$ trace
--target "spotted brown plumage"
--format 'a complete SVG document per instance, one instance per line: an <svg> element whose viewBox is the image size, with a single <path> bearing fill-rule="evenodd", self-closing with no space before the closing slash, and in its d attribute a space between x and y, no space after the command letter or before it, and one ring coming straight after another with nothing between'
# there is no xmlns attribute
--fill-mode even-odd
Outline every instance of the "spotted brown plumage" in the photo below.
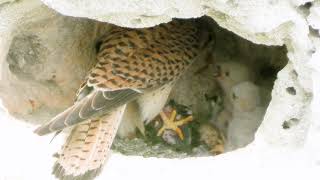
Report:
<svg viewBox="0 0 320 180"><path fill-rule="evenodd" d="M109 146L104 147L101 154L97 153L96 149L99 145L99 137L105 139L106 144L111 144L116 132L124 110L127 103L136 100L141 110L142 117L141 121L146 121L153 118L156 114L160 112L163 103L166 99L174 83L180 76L207 47L210 42L210 34L200 20L174 20L170 23L164 24L149 28L137 29L123 28L114 26L111 31L101 38L101 44L97 54L97 64L89 73L84 83L77 94L77 99L74 105L59 114L50 121L38 128L35 132L40 135L44 135L56 131L62 130L66 127L76 125L69 138L73 139L77 136L91 140L86 143L81 143L76 146L76 141L68 140L61 153L57 162L55 174L62 179L67 176L70 177L79 177L87 175L87 172L96 171L103 164L109 151ZM107 122L112 127L111 135L104 137L97 134L102 134L103 126L102 122ZM82 129L87 123L96 129L95 134L78 132L77 129ZM143 107L150 102L150 97L161 100L151 107ZM95 157L101 157L98 163L100 166L93 166ZM78 160L72 163L68 163L73 157ZM89 153L80 152L79 149L86 149Z"/></svg>
<svg viewBox="0 0 320 180"><path fill-rule="evenodd" d="M197 38L197 30L191 21L174 21L165 25L160 25L154 28L138 29L128 29L117 27L112 31L110 35L102 39L102 44L99 51L98 56L99 61L96 66L89 75L88 80L88 85L97 88L106 88L111 90L115 90L129 88L137 89L156 88L168 82L175 80L188 66L199 52L200 48Z"/></svg>

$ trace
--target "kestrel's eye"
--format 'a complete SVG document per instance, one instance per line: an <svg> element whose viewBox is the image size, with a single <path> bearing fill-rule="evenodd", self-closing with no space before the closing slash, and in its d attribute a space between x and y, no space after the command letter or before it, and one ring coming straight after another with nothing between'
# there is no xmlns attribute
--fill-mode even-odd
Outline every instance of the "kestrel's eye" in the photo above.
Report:
<svg viewBox="0 0 320 180"><path fill-rule="evenodd" d="M224 73L226 74L225 75L228 77L230 74L228 71Z"/></svg>

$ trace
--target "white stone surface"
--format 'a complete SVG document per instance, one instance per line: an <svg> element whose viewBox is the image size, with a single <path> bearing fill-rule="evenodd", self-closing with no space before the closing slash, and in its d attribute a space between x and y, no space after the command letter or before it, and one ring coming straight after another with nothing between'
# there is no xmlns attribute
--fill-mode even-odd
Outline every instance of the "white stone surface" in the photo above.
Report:
<svg viewBox="0 0 320 180"><path fill-rule="evenodd" d="M151 0L95 0L88 1L68 0L42 0L45 4L54 9L65 15L79 17L86 17L100 21L108 22L114 24L121 26L130 27L148 27L156 25L163 22L168 22L174 17L185 18L198 17L204 14L199 1L189 0L185 0L182 2L179 0L159 0L155 1Z"/></svg>
<svg viewBox="0 0 320 180"><path fill-rule="evenodd" d="M267 177L289 179L317 179L316 175L310 171L319 168L320 163L319 127L320 85L320 49L319 42L320 36L318 31L310 31L309 26L316 30L320 30L319 21L319 1L315 1L310 10L310 14L302 13L300 5L308 1L286 0L266 0L252 1L230 0L193 0L183 1L161 0L157 1L145 0L103 0L86 1L82 0L41 0L48 6L65 15L90 18L123 26L138 27L152 26L163 22L167 22L174 17L187 18L200 16L206 14L214 19L221 26L255 43L270 45L286 45L290 62L279 74L272 92L272 98L263 121L257 132L254 142L245 149L213 158L205 158L178 160L130 158L119 156L112 159L103 174L107 177L133 177L130 173L141 179L146 179L135 167L142 169L146 166L151 173L159 174L159 167L164 173L156 175L155 179L167 178L176 173L187 172L184 174L179 174L179 178L189 178L212 177L220 173L221 177L231 177L236 174L238 178L242 176L248 179L263 179ZM77 86L92 62L90 60L94 48L93 43L96 37L95 28L96 23L85 19L80 19L61 16L43 5L39 0L20 0L18 1L0 1L0 95L3 104L9 112L24 119L42 119L70 104ZM50 157L51 153L44 148L48 143L43 144L43 139L30 134L32 129L23 128L21 124L11 120L12 124L7 121L0 121L0 137L5 139L1 145L7 149L1 155L1 172L0 179L49 179L50 170L42 165L50 162L44 157ZM22 51L26 55L17 61L12 61L16 70L27 65L28 57L32 57L37 48L29 48L36 45L41 53L36 53L39 62L45 62L43 66L30 66L29 71L23 71L22 76L12 73L7 63L9 48L14 46L14 37L16 43L25 47ZM298 123L287 129L283 129L283 123L292 118L298 119ZM297 95L291 95L286 91L286 87L294 87ZM259 168L264 175L255 176L252 172L258 172ZM264 171L264 168L277 168L282 170ZM34 166L25 170L31 160ZM72 76L66 76L64 72L72 72ZM30 112L39 111L29 118ZM229 173L240 169L239 173ZM52 71L54 69L61 71L61 73ZM286 166L291 169L283 170ZM55 68L58 63L60 68ZM26 79L21 77L32 77ZM57 75L52 79L53 74ZM16 48L16 52L21 49ZM8 135L13 136L8 139Z"/></svg>
<svg viewBox="0 0 320 180"><path fill-rule="evenodd" d="M315 29L320 29L320 24L319 20L320 16L320 1L315 1L313 5L310 9L310 14L307 18L308 21L311 26Z"/></svg>
<svg viewBox="0 0 320 180"><path fill-rule="evenodd" d="M75 18L64 17L49 9L39 1L35 0L19 1L0 5L0 61L1 65L0 70L0 95L3 104L10 113L21 119L27 119L32 122L38 121L42 122L49 117L65 108L71 104L75 93L87 71L94 62L92 56L94 51L95 35L95 23L88 20L79 20Z"/></svg>

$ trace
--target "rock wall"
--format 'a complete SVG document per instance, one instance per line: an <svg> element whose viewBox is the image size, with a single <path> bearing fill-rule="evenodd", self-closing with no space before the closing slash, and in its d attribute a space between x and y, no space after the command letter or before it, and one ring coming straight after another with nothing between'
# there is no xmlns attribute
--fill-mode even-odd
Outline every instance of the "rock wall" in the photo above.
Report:
<svg viewBox="0 0 320 180"><path fill-rule="evenodd" d="M198 17L204 15L210 16L222 27L246 39L258 44L286 46L289 63L279 73L272 92L272 98L263 121L256 134L253 144L237 155L245 156L249 153L263 154L261 150L275 151L279 149L292 152L297 150L302 151L303 156L311 156L309 163L317 163L320 147L318 140L320 136L319 127L320 85L320 39L319 28L320 0L271 0L249 1L227 0L189 0L185 1L175 0L161 0L157 1L141 0L108 0L104 1L96 0L89 1L61 0L22 0L18 1L2 0L0 4L0 74L0 96L3 105L12 116L34 122L46 119L72 103L73 95L85 74L94 62L92 57L94 53L94 44L99 33L97 26L105 26L91 19L128 27L147 27L170 21L173 17L184 18Z"/></svg>
<svg viewBox="0 0 320 180"><path fill-rule="evenodd" d="M48 8L39 1L16 1L4 3L0 5L0 9L1 23L0 27L1 67L1 90L0 94L3 104L9 112L11 114L18 118L24 119L31 122L42 121L62 110L72 103L74 96L86 72L94 62L92 56L94 52L95 36L95 27L97 23L88 20L62 16L54 11Z"/></svg>

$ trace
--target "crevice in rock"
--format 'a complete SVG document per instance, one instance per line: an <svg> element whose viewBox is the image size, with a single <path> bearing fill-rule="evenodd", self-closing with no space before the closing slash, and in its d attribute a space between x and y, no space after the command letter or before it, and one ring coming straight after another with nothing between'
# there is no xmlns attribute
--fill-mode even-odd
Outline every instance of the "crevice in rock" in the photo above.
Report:
<svg viewBox="0 0 320 180"><path fill-rule="evenodd" d="M139 143L132 143L133 147L129 147L128 139L124 140L117 138L114 143L114 148L118 151L129 155L139 152L139 148L150 148L143 154L147 157L148 151L153 151L152 156L157 153L155 146L159 147L161 152L174 151L177 157L181 154L188 156L194 156L216 154L237 149L245 146L254 140L254 135L262 120L266 109L271 99L271 91L278 72L287 64L286 47L259 45L253 43L221 27L211 18L206 17L207 25L214 31L216 43L213 52L205 59L199 59L178 82L172 92L168 101L172 100L176 103L185 107L192 111L194 121L182 128L189 140L176 145L176 141L169 138L176 138L174 134L168 132L165 139L155 136L155 127L150 126L146 128L150 131L149 138L137 135ZM43 95L52 93L70 98L64 101L64 105L72 103L75 90L61 90L64 84L63 73L69 72L60 70L61 65L53 64L49 74L45 73L49 70L44 68L51 62L45 61L47 55L54 54L60 55L58 50L48 48L43 46L43 40L50 37L39 37L29 32L14 37L7 57L7 61L10 73L21 81L36 82L49 90L41 96L27 96L25 100L28 108L25 112L16 114L17 117L39 117L39 113L45 120L58 111L55 109L45 116L43 111L50 111L50 102ZM86 21L78 20L83 24L88 24L92 30L80 29L79 37L90 35L95 37L82 39L72 42L71 54L79 51L81 56L89 57L100 47L98 37L108 30L109 25L92 21ZM89 67L95 62L89 62L90 58L86 58L83 62L67 63L57 58L57 62L73 67L83 78ZM74 20L68 19L71 28L80 27ZM295 94L295 90L289 87L288 93ZM62 100L56 99L55 107L62 108L57 104ZM81 81L74 82L73 87L78 87ZM65 24L64 20L56 23ZM162 153L158 153L162 157L166 156ZM61 38L57 44L61 44ZM173 157L169 153L167 157ZM39 74L46 74L40 77ZM70 32L64 34L68 36ZM93 44L92 40L97 40ZM73 79L72 75L69 80Z"/></svg>
<svg viewBox="0 0 320 180"><path fill-rule="evenodd" d="M271 99L271 92L273 88L273 84L277 77L277 73L287 64L288 60L286 55L287 51L285 46L274 46L258 45L240 37L229 31L220 27L211 18L207 18L207 24L215 31L216 43L214 49L209 58L197 61L183 77L178 81L171 94L169 100L173 100L177 103L187 107L193 112L194 122L184 126L186 134L192 137L190 142L183 146L178 146L175 141L175 137L173 134L170 140L152 135L143 138L138 135L138 139L132 140L136 143L127 143L131 140L116 139L113 148L117 151L130 155L157 156L155 152L159 148L159 157L209 156L221 153L221 141L223 141L223 151L231 151L239 148L244 147L253 141L255 133L263 119L265 111ZM149 125L146 131L151 131L156 134L153 126ZM295 89L290 88L286 90L293 94L295 93ZM161 152L166 150L171 151L167 156ZM124 143L128 144L129 148L127 148Z"/></svg>
<svg viewBox="0 0 320 180"><path fill-rule="evenodd" d="M298 9L302 14L306 17L310 15L310 8L312 7L313 3L311 2L308 2L304 3L305 4L299 6Z"/></svg>
<svg viewBox="0 0 320 180"><path fill-rule="evenodd" d="M152 4L147 1L102 1L98 0L88 1L63 0L59 1L45 0L0 0L0 51L1 71L0 95L2 104L12 117L33 124L43 123L72 104L77 90L87 72L95 63L94 59L96 40L110 27L108 23L134 28L141 27L149 27L160 23L167 22L176 17L184 18L197 17L206 14L216 20L209 23L215 30L218 44L209 61L198 61L193 67L177 84L170 98L191 110L196 120L182 128L187 138L187 147L168 145L162 137L151 139L137 135L123 139L118 137L115 141L113 149L125 155L139 155L149 157L170 157L210 156L221 153L221 149L225 151L240 150L215 158L195 158L176 161L180 165L173 172L182 172L186 166L198 164L192 168L197 173L212 175L212 171L205 166L210 161L214 167L234 169L244 164L254 169L257 165L265 167L308 167L320 164L317 159L320 148L317 142L319 135L319 124L317 119L320 115L319 82L320 34L319 14L320 6L319 1L310 0L304 1L291 0L243 1L217 1L211 0L189 1L173 1L167 0ZM28 126L26 131L17 133L23 137L19 139L7 127L11 127L10 118L8 125L3 127L5 136L12 133L13 137L3 144L11 152L7 153L8 162L21 151L21 144L11 142L22 140L38 149L45 148L48 143L45 138L41 140L37 136L32 137L31 133L34 127ZM233 72L243 73L242 69L250 69L248 75L251 79L238 86L227 87L232 92L224 91L217 79L217 66L222 61L242 67L235 70L222 73L225 77L233 76ZM261 96L260 102L251 99L249 104L258 104L262 107L256 114L257 118L251 116L253 111L246 113L233 113L234 107L226 105L227 94L234 105L243 96L241 88L251 88L251 95ZM35 167L22 176L31 179L50 179L50 168L45 169L47 177L38 178L43 173L33 173L34 169L40 168L50 161L33 149L30 154L40 158L32 158L40 167ZM21 156L12 171L1 174L14 180L16 169L25 169L30 163L28 156ZM152 159L141 164L142 168L163 166ZM254 109L246 103L239 103L240 111ZM11 126L19 126L18 130L22 130L22 126L14 121ZM188 177L189 173L180 173L181 178ZM165 138L172 137L172 132L167 132ZM44 71L39 70L38 64L42 64ZM122 163L119 169L129 167ZM43 141L45 145L33 142ZM156 136L154 132L148 131L151 135ZM37 54L28 54L29 50ZM189 144L190 136L193 143ZM175 162L167 159L168 163ZM259 94L255 90L258 86ZM95 19L101 22L90 20ZM244 118L250 116L254 118Z"/></svg>
<svg viewBox="0 0 320 180"><path fill-rule="evenodd" d="M299 119L295 118L292 118L286 121L284 121L282 125L283 129L289 129L294 126L298 124L299 123Z"/></svg>

